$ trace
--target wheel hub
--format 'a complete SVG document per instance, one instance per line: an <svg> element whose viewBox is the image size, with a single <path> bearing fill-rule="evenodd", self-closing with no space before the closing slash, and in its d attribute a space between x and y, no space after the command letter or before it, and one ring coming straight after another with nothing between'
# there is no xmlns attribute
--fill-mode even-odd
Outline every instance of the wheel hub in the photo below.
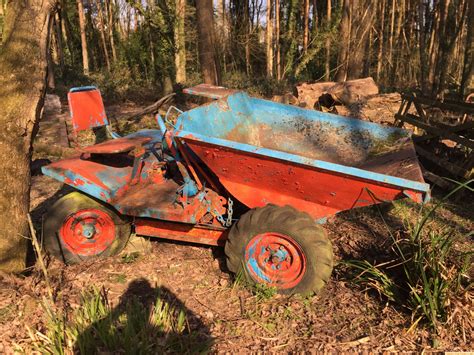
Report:
<svg viewBox="0 0 474 355"><path fill-rule="evenodd" d="M107 249L113 242L115 238L115 224L110 215L103 211L98 209L85 209L76 212L68 216L64 221L59 231L59 235L63 243L68 250L76 255L87 256L98 255Z"/></svg>
<svg viewBox="0 0 474 355"><path fill-rule="evenodd" d="M264 283L270 286L285 289L294 287L301 281L306 269L306 260L301 248L294 239L286 235L278 233L264 233L256 236L250 241L246 248L245 257L247 270L257 282Z"/></svg>
<svg viewBox="0 0 474 355"><path fill-rule="evenodd" d="M78 234L81 235L86 238L89 239L93 238L96 232L95 226L91 224L87 224L82 226L82 234L80 230L78 230Z"/></svg>

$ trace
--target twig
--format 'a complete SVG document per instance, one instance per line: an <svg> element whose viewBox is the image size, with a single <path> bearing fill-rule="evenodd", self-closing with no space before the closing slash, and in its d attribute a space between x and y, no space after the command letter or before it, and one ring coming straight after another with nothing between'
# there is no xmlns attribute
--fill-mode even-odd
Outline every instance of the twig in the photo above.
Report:
<svg viewBox="0 0 474 355"><path fill-rule="evenodd" d="M36 236L36 232L34 228L30 214L27 214L27 217L31 235L32 243L37 256L37 261L43 273L45 279L46 287L49 296L52 303L54 299L53 296L51 285L49 279L48 272L46 267L44 261L40 245L39 246L38 240Z"/></svg>
<svg viewBox="0 0 474 355"><path fill-rule="evenodd" d="M352 346L361 345L366 343L370 341L370 337L366 336L368 337L363 337L354 341L346 342L339 343L341 344L339 345Z"/></svg>
<svg viewBox="0 0 474 355"><path fill-rule="evenodd" d="M240 294L239 297L239 302L241 315L242 317L246 317L245 304L245 302L242 296Z"/></svg>
<svg viewBox="0 0 474 355"><path fill-rule="evenodd" d="M123 117L114 118L116 122L117 121L120 120L129 121L144 115L157 112L160 107L167 102L174 96L176 95L175 93L171 93L161 98L154 103L146 107L142 110L136 113Z"/></svg>

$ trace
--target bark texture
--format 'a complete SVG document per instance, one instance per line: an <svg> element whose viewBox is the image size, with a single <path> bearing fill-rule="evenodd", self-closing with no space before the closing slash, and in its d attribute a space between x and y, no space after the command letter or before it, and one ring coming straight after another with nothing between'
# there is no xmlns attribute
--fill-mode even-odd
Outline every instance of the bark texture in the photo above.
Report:
<svg viewBox="0 0 474 355"><path fill-rule="evenodd" d="M325 81L329 81L330 79L331 63L331 38L329 35L326 40L326 44L325 45L326 49L325 68ZM326 17L327 25L330 29L331 21L332 4L331 0L327 0Z"/></svg>
<svg viewBox="0 0 474 355"><path fill-rule="evenodd" d="M89 75L89 61L87 41L86 34L86 22L82 0L77 0L78 13L79 17L79 21L81 37L82 56L83 64L83 71L85 75Z"/></svg>
<svg viewBox="0 0 474 355"><path fill-rule="evenodd" d="M373 25L374 13L377 6L377 1L359 0L351 0L353 1L344 0L342 18L340 26L341 42L339 50L338 62L339 68L336 75L336 81L342 81L360 78L364 75L364 59L370 55L367 52L370 31Z"/></svg>
<svg viewBox="0 0 474 355"><path fill-rule="evenodd" d="M115 44L114 33L115 20L114 11L115 5L113 0L108 0L107 2L108 24L108 32L113 61L115 63L117 60L117 53Z"/></svg>
<svg viewBox="0 0 474 355"><path fill-rule="evenodd" d="M350 44L351 24L351 4L350 0L344 0L342 11L342 18L340 24L339 30L340 38L341 39L340 44L338 56L338 69L336 75L336 82L345 81L347 76L348 57Z"/></svg>
<svg viewBox="0 0 474 355"><path fill-rule="evenodd" d="M272 10L272 0L267 0L267 14L266 21L267 25L266 32L266 63L267 77L273 77L273 28L272 23L273 25Z"/></svg>
<svg viewBox="0 0 474 355"><path fill-rule="evenodd" d="M309 13L310 7L309 0L304 0L304 4L303 25L304 29L303 38L303 52L306 53L308 48L309 36Z"/></svg>
<svg viewBox="0 0 474 355"><path fill-rule="evenodd" d="M101 2L97 0L95 0L96 5L98 10L99 28L102 46L106 63L108 71L110 71L111 67L109 55L107 45L105 25L105 21Z"/></svg>
<svg viewBox="0 0 474 355"><path fill-rule="evenodd" d="M0 159L2 166L0 170L0 270L10 272L21 272L25 266L27 239L29 232L27 217L29 209L30 175L30 162L32 147L32 140L36 132L43 103L46 82L48 41L50 26L50 15L55 2L51 0L17 0L8 2L4 42L0 52Z"/></svg>
<svg viewBox="0 0 474 355"><path fill-rule="evenodd" d="M281 78L281 72L282 72L281 68L280 47L280 0L275 0L275 51L276 69L277 79L280 80Z"/></svg>
<svg viewBox="0 0 474 355"><path fill-rule="evenodd" d="M461 96L468 95L467 90L471 85L473 81L474 71L474 3L469 3L468 22L467 32L466 39L463 65L460 89Z"/></svg>
<svg viewBox="0 0 474 355"><path fill-rule="evenodd" d="M180 83L184 83L186 80L186 64L185 33L185 18L186 10L185 6L186 2L185 0L176 0L176 11L175 34L175 41L176 51L175 55L176 77L176 82Z"/></svg>
<svg viewBox="0 0 474 355"><path fill-rule="evenodd" d="M377 5L377 1L360 1L352 0L351 3L352 7L351 12L351 16L350 53L348 56L347 73L346 81L347 80L360 78L364 76L364 61L365 57L369 57L369 53L366 50L368 46L369 36L370 30L373 24L374 12Z"/></svg>
<svg viewBox="0 0 474 355"><path fill-rule="evenodd" d="M198 38L199 58L202 76L204 83L215 85L220 84L220 75L216 58L214 44L214 35L213 4L212 0L197 0L196 5L196 11L198 26Z"/></svg>

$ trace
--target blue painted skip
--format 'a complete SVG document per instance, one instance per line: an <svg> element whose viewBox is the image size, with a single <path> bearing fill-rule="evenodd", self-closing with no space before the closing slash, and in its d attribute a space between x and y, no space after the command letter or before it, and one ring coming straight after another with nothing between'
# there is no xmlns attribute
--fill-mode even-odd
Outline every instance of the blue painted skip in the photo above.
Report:
<svg viewBox="0 0 474 355"><path fill-rule="evenodd" d="M322 128L329 126L337 128L339 134L357 138L360 131L369 136L368 140L381 140L388 139L393 135L409 139L411 132L393 127L388 127L373 123L296 107L250 97L244 93L236 93L226 98L184 113L178 118L176 136L221 146L317 168L408 189L424 192L429 192L429 185L425 183L373 172L333 162L309 158L305 155L305 151L298 151L298 142L281 140L277 142L283 150L270 149L252 144L251 132L257 126L266 126L273 131L278 130L284 133L296 133L295 120L301 120L303 129L306 122L311 123L318 122ZM359 142L356 138L354 144L365 144L362 138ZM256 134L265 134L262 130L257 130Z"/></svg>
<svg viewBox="0 0 474 355"><path fill-rule="evenodd" d="M225 138L233 130L242 128L242 132L256 125L263 124L267 125L273 129L282 130L294 130L294 124L295 118L310 122L318 121L324 125L340 128L342 134L350 134L354 131L367 130L375 139L385 139L394 134L409 137L411 132L395 127L389 127L361 120L321 112L251 97L245 93L240 92L222 99L186 112L179 116L176 126L178 130L184 130L217 138Z"/></svg>

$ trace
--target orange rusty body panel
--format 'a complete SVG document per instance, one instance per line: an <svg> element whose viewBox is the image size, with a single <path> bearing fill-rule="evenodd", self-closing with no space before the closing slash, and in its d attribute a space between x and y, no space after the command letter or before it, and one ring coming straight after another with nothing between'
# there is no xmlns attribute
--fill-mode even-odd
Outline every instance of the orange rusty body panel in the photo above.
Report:
<svg viewBox="0 0 474 355"><path fill-rule="evenodd" d="M383 201L389 201L404 197L403 192L400 188L363 179L327 171L273 158L262 159L261 155L248 153L201 142L185 139L187 144L218 177L220 181L230 193L249 208L262 207L270 203L281 205L289 204L296 208L308 213L316 219L330 216L344 210L371 205Z"/></svg>
<svg viewBox="0 0 474 355"><path fill-rule="evenodd" d="M217 246L220 245L224 245L227 238L227 230L210 229L202 227L179 223L145 219L135 219L135 228L136 234L140 235L156 237L167 239Z"/></svg>

